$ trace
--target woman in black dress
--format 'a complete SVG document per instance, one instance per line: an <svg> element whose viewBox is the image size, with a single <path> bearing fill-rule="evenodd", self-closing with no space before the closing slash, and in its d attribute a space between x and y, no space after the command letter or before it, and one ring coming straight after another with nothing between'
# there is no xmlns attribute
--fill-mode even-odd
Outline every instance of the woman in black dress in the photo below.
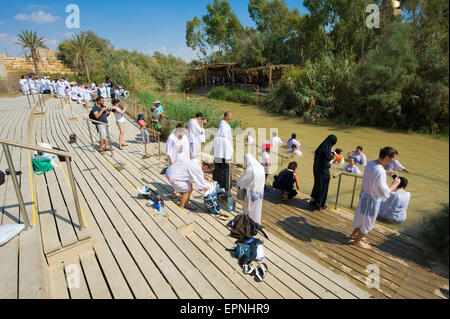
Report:
<svg viewBox="0 0 450 319"><path fill-rule="evenodd" d="M332 153L332 148L337 142L337 137L334 135L329 135L320 146L316 149L315 154L313 170L314 176L314 185L311 196L311 200L310 205L314 210L327 209L326 202L327 198L330 179L330 170L331 164L335 161L335 157Z"/></svg>

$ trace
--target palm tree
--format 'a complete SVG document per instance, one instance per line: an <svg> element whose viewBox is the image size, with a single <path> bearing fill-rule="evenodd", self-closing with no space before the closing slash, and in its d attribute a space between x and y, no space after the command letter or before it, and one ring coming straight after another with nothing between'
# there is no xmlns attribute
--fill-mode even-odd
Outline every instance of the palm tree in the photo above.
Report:
<svg viewBox="0 0 450 319"><path fill-rule="evenodd" d="M69 48L72 49L75 54L74 63L75 66L78 67L82 66L84 69L87 81L90 83L90 77L89 68L93 63L91 56L93 48L93 41L88 35L84 33L71 35L74 38L68 41Z"/></svg>
<svg viewBox="0 0 450 319"><path fill-rule="evenodd" d="M39 56L37 52L37 48L47 48L45 41L43 37L38 37L37 32L26 30L18 34L18 42L14 43L21 46L23 50L29 50L35 66L35 70L37 74L40 74L39 63Z"/></svg>

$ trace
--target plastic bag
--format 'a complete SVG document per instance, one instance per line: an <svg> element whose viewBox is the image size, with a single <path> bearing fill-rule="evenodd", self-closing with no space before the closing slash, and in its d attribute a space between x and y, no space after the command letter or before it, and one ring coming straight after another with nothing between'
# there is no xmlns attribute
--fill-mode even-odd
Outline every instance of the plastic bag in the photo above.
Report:
<svg viewBox="0 0 450 319"><path fill-rule="evenodd" d="M23 224L12 224L10 225L1 225L0 228L0 246L3 246L19 234L25 229L25 225Z"/></svg>

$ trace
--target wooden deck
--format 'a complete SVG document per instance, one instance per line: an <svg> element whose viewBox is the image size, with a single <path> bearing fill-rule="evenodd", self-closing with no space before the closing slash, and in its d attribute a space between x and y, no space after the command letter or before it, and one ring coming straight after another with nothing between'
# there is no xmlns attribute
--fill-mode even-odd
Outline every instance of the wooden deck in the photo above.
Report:
<svg viewBox="0 0 450 319"><path fill-rule="evenodd" d="M73 104L73 113L66 104L62 108L59 100L51 98L47 101L46 116L34 118L26 107L26 98L19 98L18 107L11 108L0 102L0 113L10 120L0 127L0 137L30 143L46 142L75 155L73 166L81 206L87 225L87 231L80 231L68 180L66 164L62 163L53 171L42 176L30 175L28 152L13 148L13 162L23 170L22 190L29 216L33 221L32 208L35 202L36 227L0 248L0 298L69 298L76 299L97 298L187 298L191 299L230 298L275 298L280 299L311 298L343 299L362 298L442 298L448 290L448 275L440 276L430 271L430 263L433 259L428 248L410 238L379 227L368 237L377 247L372 253L347 245L346 237L351 227L351 214L343 211L308 212L302 195L288 206L278 202L276 191L265 199L262 224L268 229L269 240L263 238L269 272L265 282L258 283L248 275L244 275L236 260L225 249L234 247L234 239L228 236L227 222L205 213L199 191L194 192L193 203L199 207L199 212L186 214L167 198L166 208L169 218L164 218L156 211L145 206L146 201L138 197L138 189L147 183L165 195L170 195L171 187L160 171L166 166L165 159L158 160L157 144L152 144L148 151L153 155L150 159L142 160L144 149L140 141L140 131L132 121L127 121L125 139L128 145L123 152L117 149L103 156L92 150L86 121L87 111L79 105ZM0 187L1 224L16 223L21 218L13 189L8 183ZM365 286L368 264L377 264L380 268L380 289L370 289ZM118 129L110 118L113 145L117 145ZM78 144L68 144L69 136L72 132L78 136ZM4 156L0 155L0 168L6 167ZM239 204L237 210L230 218L243 210ZM91 123L95 142L98 137Z"/></svg>

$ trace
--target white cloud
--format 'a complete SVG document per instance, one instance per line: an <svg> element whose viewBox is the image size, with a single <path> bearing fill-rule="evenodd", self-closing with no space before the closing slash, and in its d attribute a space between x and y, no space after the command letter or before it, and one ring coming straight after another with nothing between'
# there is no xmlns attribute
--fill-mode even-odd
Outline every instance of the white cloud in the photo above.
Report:
<svg viewBox="0 0 450 319"><path fill-rule="evenodd" d="M55 21L59 19L59 17L57 16L53 16L52 14L44 12L45 11L37 11L39 12L34 12L30 15L26 14L21 14L23 13L17 14L14 18L17 20L27 21L26 20L32 21L38 23L50 23Z"/></svg>
<svg viewBox="0 0 450 319"><path fill-rule="evenodd" d="M182 46L174 53L173 54L173 55L182 59L188 62L192 61L192 60L200 58L198 56L199 52L190 48L186 46Z"/></svg>
<svg viewBox="0 0 450 319"><path fill-rule="evenodd" d="M67 37L71 37L76 33L71 32L67 32L63 35Z"/></svg>
<svg viewBox="0 0 450 319"><path fill-rule="evenodd" d="M50 39L52 40L47 40L46 43L47 44L56 46L57 45L59 41L54 39Z"/></svg>

